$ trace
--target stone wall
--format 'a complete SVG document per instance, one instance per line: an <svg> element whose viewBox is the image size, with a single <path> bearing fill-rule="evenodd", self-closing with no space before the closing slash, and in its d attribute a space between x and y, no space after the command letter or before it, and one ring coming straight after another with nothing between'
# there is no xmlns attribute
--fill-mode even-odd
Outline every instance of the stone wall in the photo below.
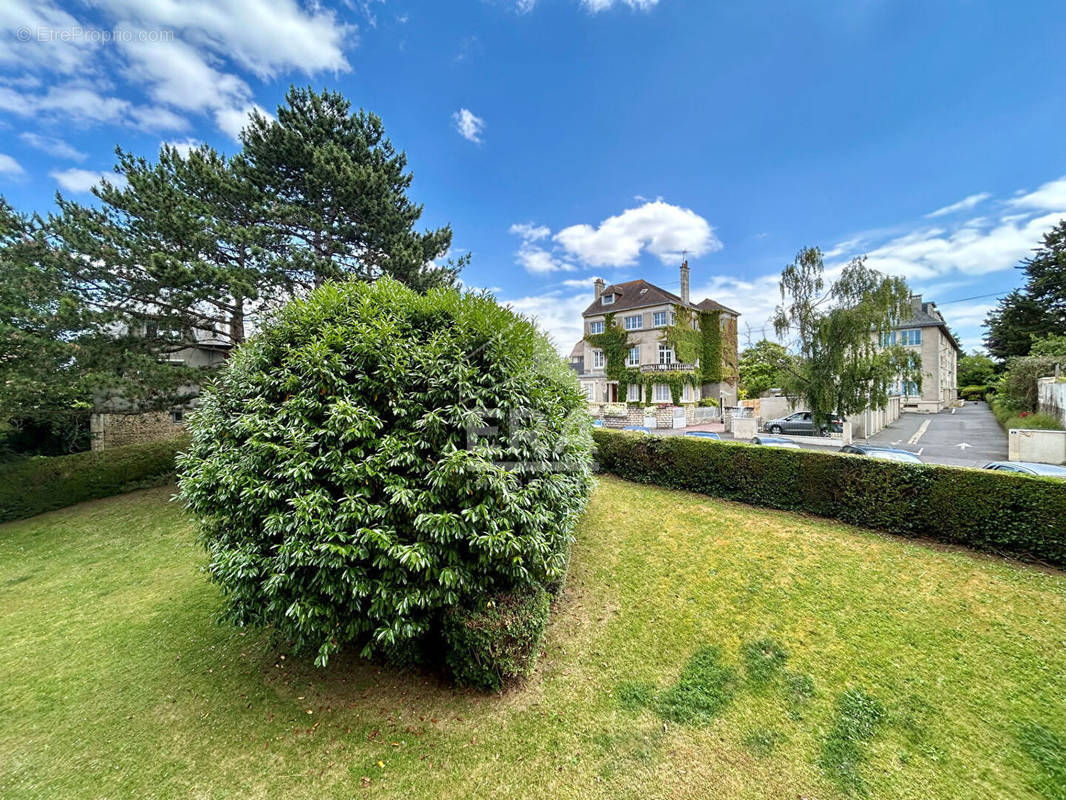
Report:
<svg viewBox="0 0 1066 800"><path fill-rule="evenodd" d="M1062 425L1066 428L1066 380L1050 377L1038 379L1038 411L1056 417Z"/></svg>
<svg viewBox="0 0 1066 800"><path fill-rule="evenodd" d="M133 414L104 413L90 415L91 450L104 450L127 445L167 439L177 435L184 429L184 422L175 422L170 411Z"/></svg>
<svg viewBox="0 0 1066 800"><path fill-rule="evenodd" d="M1023 461L1056 464L1066 463L1066 431L1059 431L1028 429L1011 429L1008 433L1008 457L1010 461Z"/></svg>

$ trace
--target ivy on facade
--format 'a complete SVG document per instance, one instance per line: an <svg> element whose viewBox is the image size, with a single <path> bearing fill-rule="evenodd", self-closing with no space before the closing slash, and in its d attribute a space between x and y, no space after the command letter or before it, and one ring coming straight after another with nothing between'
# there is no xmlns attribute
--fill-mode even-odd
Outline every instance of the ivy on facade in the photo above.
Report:
<svg viewBox="0 0 1066 800"><path fill-rule="evenodd" d="M656 383L670 386L672 403L676 405L680 404L685 385L700 386L700 375L696 372L658 372L642 373L639 367L626 367L629 349L629 334L616 322L614 313L607 313L604 319L604 332L585 337L591 346L602 351L605 359L604 374L607 380L617 382L619 397L627 397L629 385L643 386L646 404L653 404L653 387ZM668 326L666 340L673 347L681 362L694 363L696 357L686 358L680 354L676 346L669 338L669 329L677 326Z"/></svg>

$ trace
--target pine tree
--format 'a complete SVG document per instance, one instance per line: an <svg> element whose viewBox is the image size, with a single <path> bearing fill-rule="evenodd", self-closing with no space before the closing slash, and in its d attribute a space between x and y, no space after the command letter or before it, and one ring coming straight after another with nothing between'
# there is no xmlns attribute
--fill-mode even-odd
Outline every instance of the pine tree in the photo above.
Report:
<svg viewBox="0 0 1066 800"><path fill-rule="evenodd" d="M281 234L274 247L274 262L288 271L293 285L307 290L328 280L350 277L370 281L386 274L418 290L454 283L466 258L440 266L434 262L447 254L453 235L449 226L419 234L414 228L422 213L422 206L414 204L407 195L412 181L405 154L394 149L378 116L364 111L353 112L349 101L339 93L292 87L274 120L256 114L241 135L243 149L237 161L241 175L254 185L261 196L269 198L268 221Z"/></svg>

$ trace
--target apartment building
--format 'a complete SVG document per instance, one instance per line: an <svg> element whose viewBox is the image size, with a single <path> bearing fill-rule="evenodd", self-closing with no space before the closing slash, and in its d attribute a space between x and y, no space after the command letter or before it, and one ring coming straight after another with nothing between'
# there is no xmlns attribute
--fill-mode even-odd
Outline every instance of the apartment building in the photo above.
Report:
<svg viewBox="0 0 1066 800"><path fill-rule="evenodd" d="M893 393L901 396L903 410L927 413L935 413L954 404L958 398L957 375L957 361L960 349L944 318L933 302L923 302L921 295L911 295L911 316L885 335L882 345L898 344L914 350L921 357L921 386L914 382L899 381Z"/></svg>
<svg viewBox="0 0 1066 800"><path fill-rule="evenodd" d="M583 313L584 339L575 345L569 360L592 403L615 402L643 403L647 399L640 385L630 384L622 397L617 382L609 380L605 374L606 357L603 351L593 346L587 338L604 332L608 315L626 331L628 351L626 366L639 369L642 374L687 372L698 376L699 363L683 363L666 340L666 327L676 323L678 311L682 308L692 311L692 324L698 330L701 311L717 311L722 338L722 381L683 386L681 404L693 404L704 398L711 398L728 406L736 405L737 397L736 365L738 312L708 298L694 304L689 297L690 271L686 260L680 267L680 296L642 279L607 285L600 278L595 282L594 299ZM664 404L673 402L670 387L667 383L652 383L652 403Z"/></svg>

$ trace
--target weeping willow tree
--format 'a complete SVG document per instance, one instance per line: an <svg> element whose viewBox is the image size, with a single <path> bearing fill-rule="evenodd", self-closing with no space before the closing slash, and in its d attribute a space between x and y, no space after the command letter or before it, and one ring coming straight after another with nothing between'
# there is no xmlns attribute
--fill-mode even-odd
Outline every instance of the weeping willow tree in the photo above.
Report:
<svg viewBox="0 0 1066 800"><path fill-rule="evenodd" d="M783 271L780 283L781 300L773 319L778 337L787 339L801 358L789 366L791 393L805 401L819 426L828 426L833 416L859 413L868 408L885 408L891 387L900 380L921 383L920 359L917 354L899 345L881 347L882 335L910 313L910 290L901 278L887 276L867 266L865 256L856 258L843 268L839 278L826 288L822 252L817 248L804 248Z"/></svg>

